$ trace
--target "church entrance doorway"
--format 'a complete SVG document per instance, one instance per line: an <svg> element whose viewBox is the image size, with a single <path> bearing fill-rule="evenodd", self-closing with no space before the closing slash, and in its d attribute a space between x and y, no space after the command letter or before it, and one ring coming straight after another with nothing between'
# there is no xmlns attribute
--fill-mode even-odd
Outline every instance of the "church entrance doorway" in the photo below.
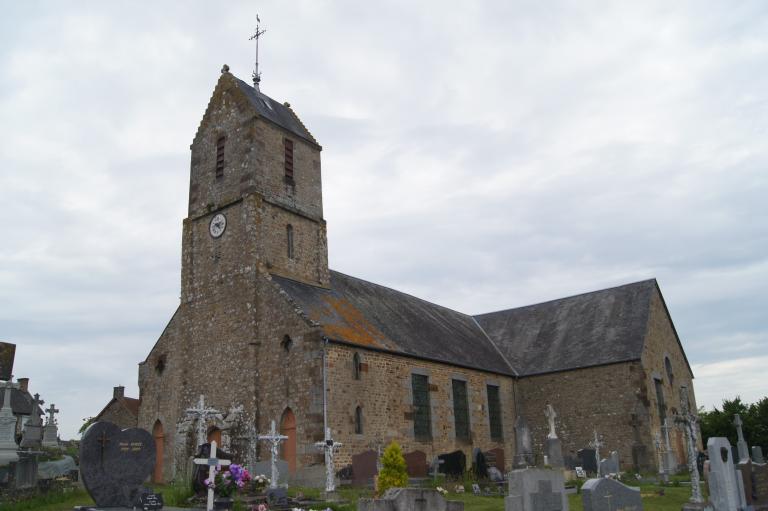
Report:
<svg viewBox="0 0 768 511"><path fill-rule="evenodd" d="M284 412L281 420L280 433L288 437L282 444L282 458L287 462L290 473L295 473L296 469L296 423L295 416L289 407Z"/></svg>
<svg viewBox="0 0 768 511"><path fill-rule="evenodd" d="M207 439L208 443L216 440L217 448L221 448L222 437L220 428L214 427L208 431Z"/></svg>
<svg viewBox="0 0 768 511"><path fill-rule="evenodd" d="M153 436L155 441L156 453L156 462L153 477L153 483L163 483L164 444L164 432L162 424L158 419L153 426Z"/></svg>

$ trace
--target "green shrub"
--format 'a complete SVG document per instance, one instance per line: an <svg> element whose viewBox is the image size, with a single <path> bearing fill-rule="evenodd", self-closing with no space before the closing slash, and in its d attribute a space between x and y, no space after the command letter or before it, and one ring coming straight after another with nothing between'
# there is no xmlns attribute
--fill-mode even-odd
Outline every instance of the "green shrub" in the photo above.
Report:
<svg viewBox="0 0 768 511"><path fill-rule="evenodd" d="M408 483L408 476L406 468L406 463L399 444L393 441L385 450L382 456L382 469L378 477L378 493L383 494L388 488L406 487Z"/></svg>

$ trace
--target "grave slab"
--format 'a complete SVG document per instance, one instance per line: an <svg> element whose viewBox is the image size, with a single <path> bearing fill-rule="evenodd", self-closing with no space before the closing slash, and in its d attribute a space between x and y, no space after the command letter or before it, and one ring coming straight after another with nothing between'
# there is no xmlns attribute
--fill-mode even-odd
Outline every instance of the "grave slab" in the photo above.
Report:
<svg viewBox="0 0 768 511"><path fill-rule="evenodd" d="M464 511L464 503L459 501L448 501L437 490L431 489L403 488L389 488L380 499L359 499L357 511Z"/></svg>
<svg viewBox="0 0 768 511"><path fill-rule="evenodd" d="M584 511L613 511L617 510L628 511L643 511L640 489L627 486L615 480L606 478L592 479L585 482L581 489Z"/></svg>
<svg viewBox="0 0 768 511"><path fill-rule="evenodd" d="M509 490L508 495L505 499L505 511L568 511L568 502L564 486L564 479L562 471L558 470L538 469L520 469L509 472Z"/></svg>
<svg viewBox="0 0 768 511"><path fill-rule="evenodd" d="M710 500L715 511L731 511L739 509L742 499L740 495L734 466L731 446L727 438L721 437L712 437L708 439L707 448L709 456L709 466L708 483L710 495Z"/></svg>

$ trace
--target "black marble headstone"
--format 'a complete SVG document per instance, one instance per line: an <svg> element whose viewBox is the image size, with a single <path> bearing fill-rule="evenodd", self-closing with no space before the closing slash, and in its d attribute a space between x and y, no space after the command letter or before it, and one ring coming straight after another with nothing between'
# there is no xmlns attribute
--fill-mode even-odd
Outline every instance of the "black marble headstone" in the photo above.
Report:
<svg viewBox="0 0 768 511"><path fill-rule="evenodd" d="M447 476L462 477L464 474L466 467L466 456L463 451L459 450L453 452L439 455L438 459L443 460L443 463L439 465L439 472L446 474Z"/></svg>
<svg viewBox="0 0 768 511"><path fill-rule="evenodd" d="M107 422L96 422L87 429L80 443L80 470L84 486L98 507L132 507L136 501L140 487L154 470L156 453L154 439L150 433L142 429L136 428L122 430L114 424Z"/></svg>
<svg viewBox="0 0 768 511"><path fill-rule="evenodd" d="M285 488L277 487L279 488L271 488L267 490L266 495L268 504L270 508L280 508L288 506L288 497L287 492Z"/></svg>
<svg viewBox="0 0 768 511"><path fill-rule="evenodd" d="M594 449L588 448L577 450L577 457L578 457L580 466L587 472L597 473L597 462L595 456L596 454Z"/></svg>
<svg viewBox="0 0 768 511"><path fill-rule="evenodd" d="M193 489L197 495L202 495L206 493L208 489L204 482L209 476L209 467L206 465L201 465L195 464L193 475ZM205 459L210 458L211 448L211 443L206 443L200 445L195 457L198 459ZM226 460L233 461L233 455L217 448L216 454L216 458ZM229 469L225 466L222 468L226 471Z"/></svg>

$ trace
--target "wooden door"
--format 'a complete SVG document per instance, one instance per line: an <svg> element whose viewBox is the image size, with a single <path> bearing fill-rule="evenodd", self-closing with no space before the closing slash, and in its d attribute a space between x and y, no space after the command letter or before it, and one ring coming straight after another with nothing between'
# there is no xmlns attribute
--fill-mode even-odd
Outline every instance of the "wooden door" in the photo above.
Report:
<svg viewBox="0 0 768 511"><path fill-rule="evenodd" d="M164 432L162 424L158 419L153 426L153 436L155 441L156 453L156 461L153 476L153 482L161 484L163 483L164 444Z"/></svg>
<svg viewBox="0 0 768 511"><path fill-rule="evenodd" d="M217 449L220 449L222 440L221 434L221 430L215 427L214 427L208 432L207 439L208 442L216 441Z"/></svg>
<svg viewBox="0 0 768 511"><path fill-rule="evenodd" d="M287 462L290 473L295 473L296 469L296 423L295 416L289 407L285 411L281 420L280 430L281 434L289 437L281 444L282 458Z"/></svg>

